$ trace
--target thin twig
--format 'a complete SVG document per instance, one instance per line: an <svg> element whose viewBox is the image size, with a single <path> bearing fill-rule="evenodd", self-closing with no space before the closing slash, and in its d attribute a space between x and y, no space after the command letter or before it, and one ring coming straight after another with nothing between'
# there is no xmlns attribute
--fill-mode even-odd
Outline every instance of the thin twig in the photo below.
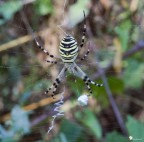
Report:
<svg viewBox="0 0 144 142"><path fill-rule="evenodd" d="M13 48L21 45L27 42L32 40L32 37L29 35L27 35L16 39L4 44L0 45L0 52Z"/></svg>
<svg viewBox="0 0 144 142"><path fill-rule="evenodd" d="M103 68L101 68L99 64L99 60L97 56L96 59L98 63L96 64L98 68L98 73L100 74L103 81L104 86L108 96L110 102L115 115L119 125L121 129L123 134L126 136L128 136L128 135L123 119L118 108L112 95L112 93L110 89L109 84L108 84L106 76ZM93 36L93 35L91 31L90 26L89 27L87 31L88 35L92 40ZM95 49L96 49L95 44L92 42L91 46Z"/></svg>
<svg viewBox="0 0 144 142"><path fill-rule="evenodd" d="M56 99L54 99L51 97L43 99L38 102L33 103L23 107L24 110L27 111L31 111L37 109L37 108L45 106L54 102L55 102L60 99L61 95L60 97L61 94L57 94ZM0 122L3 122L10 119L10 113L9 113L5 115L0 117Z"/></svg>
<svg viewBox="0 0 144 142"><path fill-rule="evenodd" d="M5 43L1 45L0 46L0 52L13 48L14 48L28 42L32 40L33 40L33 36L31 35L25 35L27 36L23 36L19 38L18 38L7 43ZM38 36L44 35L42 34L48 31L45 30L47 29L43 30L35 34L36 38ZM48 28L47 30L49 30Z"/></svg>
<svg viewBox="0 0 144 142"><path fill-rule="evenodd" d="M123 59L125 59L131 56L136 53L142 51L140 50L144 50L144 40L137 42L134 46L125 53L124 54L122 58ZM106 73L113 65L113 62L110 62L107 66L107 67L102 70ZM99 77L101 74L99 72L95 74L92 76L94 79L100 78Z"/></svg>
<svg viewBox="0 0 144 142"><path fill-rule="evenodd" d="M134 47L129 50L123 55L123 59L127 58L137 52L141 50L144 50L144 41L142 40L138 42Z"/></svg>

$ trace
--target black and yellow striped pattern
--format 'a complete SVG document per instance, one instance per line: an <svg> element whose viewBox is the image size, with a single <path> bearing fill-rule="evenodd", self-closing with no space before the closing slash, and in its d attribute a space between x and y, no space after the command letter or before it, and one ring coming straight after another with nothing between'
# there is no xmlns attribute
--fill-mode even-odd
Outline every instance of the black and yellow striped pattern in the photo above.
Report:
<svg viewBox="0 0 144 142"><path fill-rule="evenodd" d="M68 35L67 36L63 38L60 44L60 46L59 50L61 58L64 63L73 63L75 60L78 54L78 46L76 41L72 36Z"/></svg>

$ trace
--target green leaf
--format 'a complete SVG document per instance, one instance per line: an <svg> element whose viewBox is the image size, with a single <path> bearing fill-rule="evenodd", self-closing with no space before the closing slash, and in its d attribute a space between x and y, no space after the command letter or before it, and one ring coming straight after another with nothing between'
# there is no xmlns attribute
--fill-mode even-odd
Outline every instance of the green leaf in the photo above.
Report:
<svg viewBox="0 0 144 142"><path fill-rule="evenodd" d="M60 141L63 142L68 142L67 138L66 138L65 134L61 133L60 134Z"/></svg>
<svg viewBox="0 0 144 142"><path fill-rule="evenodd" d="M133 33L132 31L131 37L132 41L136 43L136 42L140 40L140 37L141 29L140 29L136 26L133 27Z"/></svg>
<svg viewBox="0 0 144 142"><path fill-rule="evenodd" d="M122 79L121 81L121 79L117 77L116 77L111 76L107 77L107 80L112 93L117 95L121 95L124 89L124 83ZM100 87L97 87L93 85L91 85L91 86L93 92L93 96L100 102L103 107L107 107L109 104L109 100L107 96L107 93L104 86ZM101 83L103 82L101 81L95 80L97 81L94 82Z"/></svg>
<svg viewBox="0 0 144 142"><path fill-rule="evenodd" d="M114 131L115 132L108 133L106 136L106 142L128 142L128 139L124 137L120 134L118 132Z"/></svg>
<svg viewBox="0 0 144 142"><path fill-rule="evenodd" d="M30 132L30 123L28 117L28 113L27 113L18 106L16 106L12 109L11 116L11 120L6 122L6 123L9 127L9 130L4 129L0 124L0 140L2 140L2 142L15 142L19 141L23 134L26 134Z"/></svg>
<svg viewBox="0 0 144 142"><path fill-rule="evenodd" d="M30 129L30 123L28 117L28 113L26 112L18 106L15 106L12 111L11 114L12 124L12 128L11 129L16 132L20 132L25 134L28 133L29 133Z"/></svg>
<svg viewBox="0 0 144 142"><path fill-rule="evenodd" d="M140 139L144 140L144 124L138 121L132 117L130 116L128 116L127 119L126 126L128 130L130 136L131 136L135 139Z"/></svg>
<svg viewBox="0 0 144 142"><path fill-rule="evenodd" d="M78 24L79 23L84 19L83 11L85 11L86 17L88 15L89 11L88 7L89 3L89 0L79 0L69 8L68 15L69 20L68 27L71 28Z"/></svg>
<svg viewBox="0 0 144 142"><path fill-rule="evenodd" d="M31 94L31 92L29 91L25 91L27 92L24 92L19 100L20 104L23 105L24 103L25 102L30 98Z"/></svg>
<svg viewBox="0 0 144 142"><path fill-rule="evenodd" d="M142 86L143 78L142 78L144 70L144 65L142 64L141 64L135 60L133 59L129 59L131 60L127 60L127 64L125 69L124 72L123 79L126 87L131 87L137 89L141 87Z"/></svg>
<svg viewBox="0 0 144 142"><path fill-rule="evenodd" d="M116 32L120 40L122 47L123 52L125 52L126 51L128 47L128 43L130 38L130 31L132 27L132 24L130 20L125 20L125 21L120 24L120 25L115 28L115 32Z"/></svg>
<svg viewBox="0 0 144 142"><path fill-rule="evenodd" d="M83 128L79 125L73 122L71 122L67 120L63 120L63 123L62 121L60 132L61 132L57 137L62 140L62 139L66 141L67 142L68 139L68 142L76 142L83 137Z"/></svg>
<svg viewBox="0 0 144 142"><path fill-rule="evenodd" d="M112 76L111 76L109 77L108 78L108 82L111 90L113 94L119 94L123 92L124 88L124 84L122 79Z"/></svg>
<svg viewBox="0 0 144 142"><path fill-rule="evenodd" d="M36 6L35 4L36 8L35 9L38 14L43 16L53 12L53 9L52 0L37 0L36 2Z"/></svg>
<svg viewBox="0 0 144 142"><path fill-rule="evenodd" d="M22 8L22 4L21 1L17 0L19 1L10 0L12 1L5 2L1 5L0 6L0 13L1 17L4 17L0 19L0 25L4 24L4 23L12 18L13 18L14 14Z"/></svg>
<svg viewBox="0 0 144 142"><path fill-rule="evenodd" d="M78 120L79 118L79 122L80 121L90 129L88 130L91 130L95 136L96 138L100 140L102 137L102 129L100 124L98 120L91 110L87 109L86 108L83 114L81 113L77 113L76 116Z"/></svg>

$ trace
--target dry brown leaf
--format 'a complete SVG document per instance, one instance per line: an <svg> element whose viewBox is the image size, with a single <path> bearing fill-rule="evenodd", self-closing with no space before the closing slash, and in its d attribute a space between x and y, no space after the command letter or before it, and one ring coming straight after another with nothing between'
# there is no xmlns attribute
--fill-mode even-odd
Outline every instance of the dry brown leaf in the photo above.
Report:
<svg viewBox="0 0 144 142"><path fill-rule="evenodd" d="M132 0L130 6L130 10L131 12L135 12L137 10L138 6L139 0Z"/></svg>
<svg viewBox="0 0 144 142"><path fill-rule="evenodd" d="M105 9L109 10L112 4L110 0L100 0L101 4L105 7Z"/></svg>
<svg viewBox="0 0 144 142"><path fill-rule="evenodd" d="M113 65L114 68L117 73L120 73L122 69L122 49L121 44L118 38L115 38L113 41L115 48L115 55Z"/></svg>
<svg viewBox="0 0 144 142"><path fill-rule="evenodd" d="M53 34L52 30L51 33L45 33L44 39L45 43L45 47L50 53L51 54L57 57L58 57L58 42L57 35L55 34ZM53 66L53 68L51 70L52 79L54 80L58 74L59 73L57 69L56 70L56 66ZM52 60L56 60L48 57L48 59L52 61Z"/></svg>
<svg viewBox="0 0 144 142"><path fill-rule="evenodd" d="M129 6L129 2L125 0L121 0L121 3L124 8L128 8Z"/></svg>

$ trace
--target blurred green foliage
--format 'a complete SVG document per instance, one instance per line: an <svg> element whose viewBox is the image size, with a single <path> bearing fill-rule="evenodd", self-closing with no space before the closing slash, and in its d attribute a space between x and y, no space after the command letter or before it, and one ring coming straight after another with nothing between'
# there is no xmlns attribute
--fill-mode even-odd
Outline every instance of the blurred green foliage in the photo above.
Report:
<svg viewBox="0 0 144 142"><path fill-rule="evenodd" d="M13 0L5 2L4 3L0 5L0 14L1 16L0 21L0 25L4 24L4 23L13 18L14 14L19 11L22 7L25 1L16 0ZM35 4L35 11L41 16L43 16L49 14L53 12L53 9L52 0L37 0Z"/></svg>
<svg viewBox="0 0 144 142"><path fill-rule="evenodd" d="M142 87L143 83L143 78L142 78L144 70L144 63L143 65L140 61L133 59L129 59L126 61L126 65L125 70L123 76L124 84L125 82L125 87L130 88L132 87L133 88L137 89Z"/></svg>
<svg viewBox="0 0 144 142"><path fill-rule="evenodd" d="M128 49L129 41L131 37L128 35L130 35L130 31L132 27L132 24L130 20L128 20L130 19L126 20L121 23L120 22L120 26L119 24L115 29L116 35L117 33L119 40L120 38L120 42L122 46L122 51L124 52Z"/></svg>
<svg viewBox="0 0 144 142"><path fill-rule="evenodd" d="M38 92L43 92L51 83L51 79L46 75L42 75L42 65L39 65L37 68L30 63L32 58L33 63L37 63L35 54L30 60L27 56L23 55L23 53L31 52L26 44L22 50L15 50L19 52L14 56L9 53L4 54L5 57L0 59L1 68L0 69L0 80L1 94L0 98L5 105L6 103L6 111L4 114L11 111L11 119L0 126L0 140L3 142L13 142L20 141L23 136L31 134L31 124L29 118L29 114L19 107L34 102L34 99L39 99L37 93ZM58 133L51 139L51 142L77 142L100 141L106 140L106 142L127 142L128 138L124 137L121 133L115 130L109 132L104 136L104 129L100 122L96 112L91 109L85 108L82 109L77 107L73 110L71 110L71 120L65 119L61 122L58 121L57 125L59 125L60 129ZM93 8L93 15L88 19L89 25L92 18L93 22L90 26L95 30L96 26L101 26L105 23L105 27L101 28L103 35L95 35L95 39L99 41L101 37L101 42L104 43L108 41L112 43L113 38L118 38L120 42L122 50L122 56L133 47L134 43L139 41L140 37L140 29L134 25L134 19L130 10L123 8L119 2L116 6L122 8L120 14L116 18L117 24L113 25L110 20L106 21L102 21L101 18L105 20L109 15L105 17L99 13L94 14L99 8ZM115 97L124 96L125 92L131 89L136 91L143 92L142 88L143 86L144 62L143 51L121 61L123 67L120 74L116 74L114 70L108 70L106 73L108 84L112 93ZM68 28L76 26L84 20L83 11L88 15L91 11L89 4L90 0L78 0L68 8L68 17L69 19ZM15 14L21 10L23 6L20 0L4 2L0 7L0 25L4 25L15 16ZM144 124L134 118L134 116L128 116L126 122L126 127L130 136L133 136L133 138L144 139ZM37 18L54 14L54 5L52 0L37 0L32 7L33 9L40 16L33 15ZM68 76L66 85L69 86L71 92L77 96L77 97L85 93L86 87L84 83L81 79L72 76ZM110 105L105 88L101 86L101 88L91 85L93 92L93 98L100 103L100 111L107 108ZM105 68L116 59L114 52L108 52L108 48L101 47L103 48L93 55L98 57L100 60L100 67ZM50 117L53 110L50 105L44 108L40 108L32 118L37 118L37 115L42 112L47 112L49 109ZM87 72L90 76L97 69L86 61L87 68ZM33 131L42 135L41 130L45 130L40 125L40 128L36 127ZM139 12L143 10L142 4L140 4ZM96 83L102 83L102 80L98 79L97 78ZM113 29L109 29L108 21L111 24ZM22 83L23 88L21 89L17 86ZM76 96L72 96L69 100L76 99ZM104 13L104 8L100 7L102 13ZM96 62L92 55L92 62ZM38 141L45 141L43 137ZM15 31L16 30L12 28L8 31ZM45 128L49 126L44 122ZM40 94L40 100L44 97ZM106 33L107 31L111 31L111 33ZM108 43L104 45L108 47ZM28 18L33 19L33 16ZM35 23L32 20L31 23ZM138 112L134 110L136 114ZM91 67L91 70L88 68Z"/></svg>
<svg viewBox="0 0 144 142"><path fill-rule="evenodd" d="M68 27L71 28L78 24L79 23L84 19L83 10L85 12L86 16L88 15L89 11L88 7L89 3L89 0L85 0L81 1L83 0L78 0L75 4L71 5L68 12L68 16L69 20Z"/></svg>
<svg viewBox="0 0 144 142"><path fill-rule="evenodd" d="M0 21L0 25L4 24L4 23L13 18L14 14L22 8L22 4L21 1L17 0L13 0L5 2L4 3L0 5L0 14L1 16Z"/></svg>
<svg viewBox="0 0 144 142"><path fill-rule="evenodd" d="M85 109L84 112L77 112L76 114L76 118L90 130L90 132L92 132L96 138L97 139L99 139L99 141L102 137L102 129L98 120L92 111L88 109Z"/></svg>
<svg viewBox="0 0 144 142"><path fill-rule="evenodd" d="M142 123L141 123L132 117L130 115L129 117L128 115L126 124L129 135L129 137L127 137L127 138L123 136L117 132L114 132L116 131L107 134L106 139L107 142L114 142L118 141L122 142L126 142L130 140L130 138L129 140L130 136L132 137L131 141L140 140L141 142L144 138L144 124Z"/></svg>
<svg viewBox="0 0 144 142"><path fill-rule="evenodd" d="M79 124L72 122L68 120L63 120L61 124L61 127L60 132L51 142L63 141L68 142L73 142L82 141L86 142L85 136L84 135L84 131L83 126L82 128Z"/></svg>
<svg viewBox="0 0 144 142"><path fill-rule="evenodd" d="M115 141L124 142L128 142L128 138L126 138L117 132L115 131L113 132L111 132L107 134L106 139L107 142L117 142Z"/></svg>
<svg viewBox="0 0 144 142"><path fill-rule="evenodd" d="M52 0L37 0L35 4L35 11L41 16L43 16L49 14L53 12L53 7Z"/></svg>
<svg viewBox="0 0 144 142"><path fill-rule="evenodd" d="M129 134L129 136L131 136L136 139L139 139L144 140L144 123L142 123L137 120L131 116L129 116L128 115L126 124Z"/></svg>
<svg viewBox="0 0 144 142"><path fill-rule="evenodd" d="M0 127L0 138L1 142L15 142L19 141L24 134L28 134L30 131L30 122L28 117L28 113L23 110L18 106L16 106L12 109L11 114L11 120L7 121L5 125L6 125L8 129L5 129L1 124Z"/></svg>

